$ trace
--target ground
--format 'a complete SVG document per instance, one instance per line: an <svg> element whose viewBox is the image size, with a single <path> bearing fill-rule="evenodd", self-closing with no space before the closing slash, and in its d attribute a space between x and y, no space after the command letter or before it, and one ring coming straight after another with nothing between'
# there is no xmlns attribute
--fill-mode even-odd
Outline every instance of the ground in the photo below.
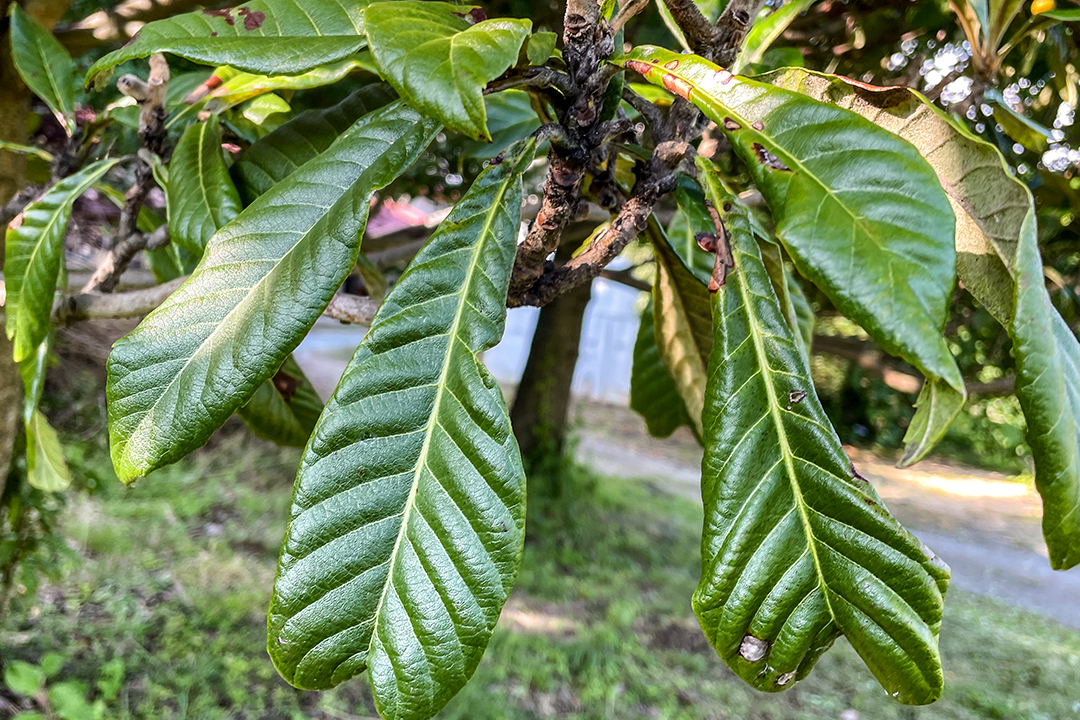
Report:
<svg viewBox="0 0 1080 720"><path fill-rule="evenodd" d="M558 718L667 718L745 720L1080 719L1080 633L1052 619L962 591L950 590L941 641L947 686L943 699L929 708L903 708L888 699L848 645L839 641L808 679L782 695L764 695L748 688L728 672L701 635L689 607L697 580L701 510L694 501L663 490L671 477L636 480L565 469L576 500L540 521L533 511L520 579L475 678L439 717L464 720ZM43 586L35 598L21 596L0 627L0 650L9 668L16 659L56 667L41 697L60 702L64 693L80 692L89 714L62 719L105 718L355 719L375 717L365 679L355 679L328 693L296 692L279 679L265 655L265 614L298 452L268 447L232 424L205 449L127 490L117 486L98 439L73 447L71 459L78 476L95 486L91 495L72 493L62 521L69 550L59 577ZM7 691L0 701L0 719L35 704L27 696ZM611 443L611 432L584 436L583 452L594 437ZM648 441L635 435L631 449L640 452ZM618 423L621 416L601 408L598 412Z"/></svg>

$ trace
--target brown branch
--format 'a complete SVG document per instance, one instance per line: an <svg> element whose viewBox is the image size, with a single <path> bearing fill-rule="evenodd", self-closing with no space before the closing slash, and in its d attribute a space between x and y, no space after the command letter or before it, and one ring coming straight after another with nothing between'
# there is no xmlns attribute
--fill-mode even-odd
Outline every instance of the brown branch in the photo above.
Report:
<svg viewBox="0 0 1080 720"><path fill-rule="evenodd" d="M718 64L725 67L731 66L735 61L741 48L742 42L764 4L765 0L731 0L724 12L717 22L715 40L715 50L711 58Z"/></svg>
<svg viewBox="0 0 1080 720"><path fill-rule="evenodd" d="M125 195L125 201L121 211L116 238L109 255L97 270L83 289L84 293L100 292L107 293L112 292L135 255L146 247L159 247L168 242L167 228L161 228L150 236L145 236L137 231L138 216L147 197L155 183L152 164L140 151L134 182ZM122 93L136 100L140 104L139 136L143 149L156 156L162 155L166 138L164 101L169 77L169 68L164 56L157 54L150 58L150 75L146 82L132 75L125 75L118 80L117 84Z"/></svg>
<svg viewBox="0 0 1080 720"><path fill-rule="evenodd" d="M68 325L89 320L120 319L141 317L147 315L159 306L189 278L184 276L163 284L148 288L118 293L77 293L59 299L53 307L52 322L56 325ZM323 314L341 322L369 326L379 304L370 298L338 292L333 297ZM0 298L5 285L0 280Z"/></svg>
<svg viewBox="0 0 1080 720"><path fill-rule="evenodd" d="M650 292L653 288L649 283L642 281L633 276L630 270L613 270L605 269L600 272L599 276L603 278L643 292Z"/></svg>
<svg viewBox="0 0 1080 720"><path fill-rule="evenodd" d="M675 22L682 31L691 49L698 54L709 57L716 43L717 30L701 12L694 0L663 0Z"/></svg>

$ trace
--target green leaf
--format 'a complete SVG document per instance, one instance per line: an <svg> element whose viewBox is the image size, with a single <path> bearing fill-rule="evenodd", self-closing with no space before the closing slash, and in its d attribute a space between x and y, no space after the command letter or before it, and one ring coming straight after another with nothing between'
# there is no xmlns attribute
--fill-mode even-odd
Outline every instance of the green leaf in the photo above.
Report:
<svg viewBox="0 0 1080 720"><path fill-rule="evenodd" d="M0 140L0 151L7 151L20 154L31 155L47 163L53 162L55 158L53 154L40 147L32 146Z"/></svg>
<svg viewBox="0 0 1080 720"><path fill-rule="evenodd" d="M499 386L477 355L498 343L503 333L506 295L520 221L523 173L532 159L536 144L529 140L509 150L501 163L486 169L423 248L387 297L319 421L301 464L269 614L269 654L284 677L298 687L325 689L368 668L377 708L384 718L429 719L466 683L478 664L516 576L524 540L524 470Z"/></svg>
<svg viewBox="0 0 1080 720"><path fill-rule="evenodd" d="M800 350L809 360L810 344L803 332L800 318L791 286L795 282L785 266L780 246L770 240L760 240L759 250L771 284L776 295L785 319ZM748 231L750 226L748 214L744 208L733 204L729 217L737 217L742 216L740 222L744 223Z"/></svg>
<svg viewBox="0 0 1080 720"><path fill-rule="evenodd" d="M260 197L212 238L202 261L190 278L130 334L116 343L109 359L107 390L112 458L118 476L127 483L177 459L199 446L273 374L314 323L356 261L372 194L393 180L415 160L437 132L438 125L397 102L360 120L328 149L295 172L288 180Z"/></svg>
<svg viewBox="0 0 1080 720"><path fill-rule="evenodd" d="M71 476L64 459L61 444L55 431L41 412L35 409L31 414L30 422L26 426L26 446L27 480L31 486L46 492L58 492L67 489L71 483Z"/></svg>
<svg viewBox="0 0 1080 720"><path fill-rule="evenodd" d="M659 353L653 317L653 304L651 300L642 314L633 352L633 361L630 382L629 407L641 415L650 434L655 437L666 438L683 425L694 429L694 425L676 386Z"/></svg>
<svg viewBox="0 0 1080 720"><path fill-rule="evenodd" d="M657 272L653 287L653 302L655 335L660 356L672 377L697 433L702 433L701 419L707 375L707 365L712 342L709 290L674 250L661 232L653 233L653 243Z"/></svg>
<svg viewBox="0 0 1080 720"><path fill-rule="evenodd" d="M331 108L304 111L260 139L240 154L230 171L245 205L250 203L311 159L328 148L338 137L362 117L386 105L396 98L389 86L380 83L362 88Z"/></svg>
<svg viewBox="0 0 1080 720"><path fill-rule="evenodd" d="M778 238L783 242L799 273L819 286L842 312L863 326L882 349L913 364L929 377L942 378L960 392L963 387L961 376L942 333L955 280L954 218L947 198L933 171L913 146L854 113L789 90L739 78L698 57L641 46L618 62L690 100L726 132L771 208Z"/></svg>
<svg viewBox="0 0 1080 720"><path fill-rule="evenodd" d="M763 57L773 44L796 18L812 6L817 0L789 0L765 18L759 18L753 25L748 32L743 43L743 48L738 60L739 68L762 62ZM733 70L738 73L738 67Z"/></svg>
<svg viewBox="0 0 1080 720"><path fill-rule="evenodd" d="M206 104L206 110L215 114L266 93L283 90L292 91L320 87L337 82L358 69L368 69L368 64L356 58L351 58L322 66L298 75L267 75L237 72L230 68L222 68L230 71L224 82L209 93L210 102ZM214 75L220 75L221 69Z"/></svg>
<svg viewBox="0 0 1080 720"><path fill-rule="evenodd" d="M993 109L993 117L1004 129L1004 133L1027 149L1040 153L1045 152L1053 138L1051 130L1012 108L1000 91L992 88L984 94L984 99Z"/></svg>
<svg viewBox="0 0 1080 720"><path fill-rule="evenodd" d="M740 224L729 225L735 267L725 286L713 298L715 337L710 364L704 421L706 454L703 463L702 489L705 512L702 579L693 598L693 607L711 644L734 672L758 690L774 692L788 688L808 674L820 656L841 633L856 650L889 694L906 704L925 704L939 698L943 684L937 640L949 570L889 515L871 486L856 474L818 400L807 363L781 311L753 236ZM707 187L715 206L722 207L724 199L713 194L719 183Z"/></svg>
<svg viewBox="0 0 1080 720"><path fill-rule="evenodd" d="M237 414L255 435L284 446L304 447L323 409L323 403L291 354L270 380L262 383L248 402L237 410Z"/></svg>
<svg viewBox="0 0 1080 720"><path fill-rule="evenodd" d="M908 467L922 460L944 435L951 424L964 408L966 396L940 380L932 380L924 383L915 405L917 410L904 436L905 452L898 466Z"/></svg>
<svg viewBox="0 0 1080 720"><path fill-rule="evenodd" d="M490 141L482 92L487 83L498 77L514 64L531 27L531 21L522 19L490 19L471 24L470 19L478 12L465 6L436 2L401 1L395 2L376 2L369 6L366 15L366 28L371 51L385 78L401 96L425 115L437 118L449 128L474 138Z"/></svg>
<svg viewBox="0 0 1080 720"><path fill-rule="evenodd" d="M998 151L955 123L917 93L903 88L877 88L834 77L799 71L790 71L773 75L771 82L798 85L803 92L839 103L916 144L938 174L956 214L957 273L965 288L1006 328L1012 340L1017 369L1016 391L1027 420L1027 437L1035 459L1036 486L1044 503L1043 529L1053 566L1062 570L1080 564L1080 384L1080 344L1053 307L1044 284L1038 248L1036 214L1030 190L1012 175Z"/></svg>
<svg viewBox="0 0 1080 720"><path fill-rule="evenodd" d="M240 199L230 177L221 145L222 141L220 126L215 118L189 125L176 146L169 165L171 181L166 189L169 214L169 230L171 241L196 257L201 257L207 243L217 230L238 215L241 209Z"/></svg>
<svg viewBox="0 0 1080 720"><path fill-rule="evenodd" d="M24 391L23 414L24 424L30 425L32 414L37 408L43 394L45 377L52 345L52 332L44 341L38 346L33 355L18 363L19 372L23 382Z"/></svg>
<svg viewBox="0 0 1080 720"><path fill-rule="evenodd" d="M556 33L547 31L542 31L531 34L528 38L526 52L530 65L536 66L543 65L554 53L558 37Z"/></svg>
<svg viewBox="0 0 1080 720"><path fill-rule="evenodd" d="M46 678L43 670L39 667L21 660L12 660L6 664L4 672L4 683L12 691L22 696L33 697L43 686Z"/></svg>
<svg viewBox="0 0 1080 720"><path fill-rule="evenodd" d="M8 225L6 236L6 250L4 273L7 285L6 316L6 331L14 346L14 358L18 363L31 356L46 337L50 327L50 319L57 282L63 260L63 242L73 202L117 163L116 159L95 162L51 187L42 198L32 203Z"/></svg>
<svg viewBox="0 0 1080 720"><path fill-rule="evenodd" d="M67 52L52 33L34 21L18 4L13 4L11 12L11 50L16 69L29 89L49 106L69 136L75 131L75 94L76 84L74 64Z"/></svg>
<svg viewBox="0 0 1080 720"><path fill-rule="evenodd" d="M1041 13L1040 16L1064 22L1080 22L1080 9L1058 9Z"/></svg>
<svg viewBox="0 0 1080 720"><path fill-rule="evenodd" d="M344 58L365 46L364 11L366 0L323 0L315 5L297 0L256 0L234 8L201 10L149 23L125 46L103 57L93 64L87 74L87 85L93 84L99 89L107 82L113 68L126 61L159 53L171 53L195 62L214 65L227 65L246 72L261 74L298 74Z"/></svg>
<svg viewBox="0 0 1080 720"><path fill-rule="evenodd" d="M369 297L379 303L384 299L388 286L387 280L383 272L368 259L362 252L358 257L354 272L362 281Z"/></svg>

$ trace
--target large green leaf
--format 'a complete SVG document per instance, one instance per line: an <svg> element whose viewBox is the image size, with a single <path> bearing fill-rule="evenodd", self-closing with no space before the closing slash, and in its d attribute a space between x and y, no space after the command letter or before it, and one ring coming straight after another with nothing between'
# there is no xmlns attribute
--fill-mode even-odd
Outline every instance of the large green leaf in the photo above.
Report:
<svg viewBox="0 0 1080 720"><path fill-rule="evenodd" d="M651 435L662 438L668 437L681 426L695 427L676 385L659 354L653 315L653 304L651 300L642 314L633 352L629 404L631 408L642 416Z"/></svg>
<svg viewBox="0 0 1080 720"><path fill-rule="evenodd" d="M314 3L297 0L254 0L234 8L201 10L149 23L125 46L103 57L93 64L87 74L87 84L93 83L100 88L108 79L113 68L123 62L157 53L170 53L200 63L230 66L247 72L263 74L296 74L342 59L364 47L364 10L368 0L324 0Z"/></svg>
<svg viewBox="0 0 1080 720"><path fill-rule="evenodd" d="M778 238L783 242L799 272L822 289L840 310L864 327L882 349L917 366L928 377L941 378L959 392L964 389L961 376L942 333L955 280L954 219L948 199L931 168L912 145L854 113L789 90L739 78L696 56L675 54L659 48L639 47L618 62L693 102L727 133L771 208Z"/></svg>
<svg viewBox="0 0 1080 720"><path fill-rule="evenodd" d="M391 290L320 419L301 464L269 614L269 652L280 673L295 686L328 688L368 668L378 711L386 718L417 719L430 718L458 691L475 670L515 578L522 551L524 527L524 472L500 388L477 356L500 341L503 332L506 296L520 221L522 175L536 147L531 139L509 150L502 163L485 169Z"/></svg>
<svg viewBox="0 0 1080 720"><path fill-rule="evenodd" d="M255 435L284 446L304 447L323 409L323 403L295 360L290 355L272 378L261 384L248 402L237 410L237 414Z"/></svg>
<svg viewBox="0 0 1080 720"><path fill-rule="evenodd" d="M31 356L46 337L50 327L50 317L63 257L63 242L73 202L117 163L116 159L96 162L56 184L39 200L31 204L9 224L7 229L4 274L6 282L6 333L13 341L15 361L20 362Z"/></svg>
<svg viewBox="0 0 1080 720"><path fill-rule="evenodd" d="M477 11L464 6L445 3L404 0L396 2L377 2L370 5L366 14L366 29L372 53L384 77L402 97L426 115L437 118L450 128L477 139L492 140L486 125L486 113L482 92L486 84L498 77L516 62L521 47L531 28L531 21L522 19L493 19L470 23Z"/></svg>
<svg viewBox="0 0 1080 720"><path fill-rule="evenodd" d="M957 125L918 94L905 88L879 88L836 77L800 71L782 71L770 77L770 81L800 90L821 99L840 104L914 143L935 169L956 213L957 271L962 284L1005 327L1013 341L1013 352L1017 367L1016 391L1027 418L1028 436L1036 462L1036 485L1044 501L1043 527L1053 566L1064 569L1080 564L1080 373L1080 345L1053 307L1045 289L1038 249L1035 208L1029 189L1012 175L998 151ZM911 433L923 431L917 414ZM946 394L937 404L957 403ZM921 401L934 408L933 397Z"/></svg>
<svg viewBox="0 0 1080 720"><path fill-rule="evenodd" d="M755 241L742 225L731 223L730 230L735 269L713 301L715 336L707 390L702 488L705 511L702 578L692 602L711 645L740 677L762 691L781 691L807 675L822 653L843 633L890 695L907 704L926 704L939 697L943 685L937 639L949 570L888 514L873 488L856 474L817 398L808 366L781 311ZM717 208L724 204L723 191L702 162L707 189Z"/></svg>
<svg viewBox="0 0 1080 720"><path fill-rule="evenodd" d="M242 152L230 170L244 203L248 204L314 157L328 148L336 138L360 118L393 101L396 96L388 86L382 83L364 87L330 108L306 110L263 137Z"/></svg>
<svg viewBox="0 0 1080 720"><path fill-rule="evenodd" d="M241 209L240 199L229 175L221 145L222 141L220 126L215 117L193 124L186 129L176 147L169 165L170 179L167 189L170 240L197 257L201 256L207 243L217 230L238 215Z"/></svg>
<svg viewBox="0 0 1080 720"><path fill-rule="evenodd" d="M111 450L115 469L122 480L131 481L180 458L200 445L274 373L316 320L355 263L372 195L408 167L432 139L439 126L399 103L364 117L325 151L253 203L212 238L197 269L185 283L130 334L116 343L108 361L108 391Z"/></svg>
<svg viewBox="0 0 1080 720"><path fill-rule="evenodd" d="M51 33L33 20L19 5L14 4L11 13L11 50L16 69L30 90L48 105L68 134L72 134L75 128L75 94L76 82L74 64L65 49Z"/></svg>
<svg viewBox="0 0 1080 720"><path fill-rule="evenodd" d="M702 429L701 420L707 374L707 365L712 343L709 290L687 265L662 234L655 233L653 245L657 271L653 287L653 317L656 341L660 356L671 375L693 423L693 428L700 435Z"/></svg>
<svg viewBox="0 0 1080 720"><path fill-rule="evenodd" d="M746 66L759 63L772 45L783 33L796 18L814 4L817 0L789 0L764 19L758 19L748 31L743 43L743 48L738 59L739 66Z"/></svg>

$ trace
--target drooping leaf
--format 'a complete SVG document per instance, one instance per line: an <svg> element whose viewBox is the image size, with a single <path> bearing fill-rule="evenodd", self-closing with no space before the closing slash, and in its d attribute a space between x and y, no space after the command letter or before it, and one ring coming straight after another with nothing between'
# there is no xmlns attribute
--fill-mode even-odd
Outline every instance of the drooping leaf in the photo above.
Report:
<svg viewBox="0 0 1080 720"><path fill-rule="evenodd" d="M702 491L705 510L702 578L693 600L694 610L713 647L738 675L757 689L776 692L805 677L832 642L843 633L890 695L907 704L926 704L938 698L943 686L937 638L949 573L946 567L889 515L871 485L857 476L818 400L806 361L780 309L753 236L733 223L731 237L735 268L713 300L715 334L706 399ZM716 206L722 206L719 184L705 182Z"/></svg>
<svg viewBox="0 0 1080 720"><path fill-rule="evenodd" d="M789 90L737 77L696 56L675 54L659 48L639 47L618 62L693 102L728 135L771 208L778 236L800 273L820 287L840 310L864 327L882 349L911 363L929 377L941 378L960 392L963 387L960 373L942 335L948 305L955 282L954 218L947 198L932 169L912 145L854 113Z"/></svg>
<svg viewBox="0 0 1080 720"><path fill-rule="evenodd" d="M898 466L907 467L921 461L944 435L951 424L964 408L966 397L941 380L930 380L924 383L916 403L916 411L904 436L905 452Z"/></svg>
<svg viewBox="0 0 1080 720"><path fill-rule="evenodd" d="M284 446L304 447L323 409L323 402L291 354L271 378L261 384L247 403L237 410L237 414L255 435Z"/></svg>
<svg viewBox="0 0 1080 720"><path fill-rule="evenodd" d="M206 106L206 110L215 114L263 94L276 91L309 89L323 86L337 82L358 69L370 69L374 73L374 68L357 58L353 57L318 67L307 72L295 75L267 75L238 72L230 68L219 69L215 76L220 76L222 70L230 71L227 78L209 93L210 100Z"/></svg>
<svg viewBox="0 0 1080 720"><path fill-rule="evenodd" d="M35 409L31 414L30 420L26 426L26 442L27 481L31 486L47 492L61 492L71 485L71 476L63 456L62 447L57 434L40 411Z"/></svg>
<svg viewBox="0 0 1080 720"><path fill-rule="evenodd" d="M63 257L63 242L73 202L115 165L116 159L95 162L51 187L42 198L31 204L7 226L4 270L7 296L5 313L7 336L13 341L15 361L20 362L32 355L45 338L50 327L50 317Z"/></svg>
<svg viewBox="0 0 1080 720"><path fill-rule="evenodd" d="M169 166L171 180L167 188L170 239L195 257L201 257L207 243L216 231L239 214L241 207L240 199L229 175L223 154L220 125L215 118L189 125L176 146Z"/></svg>
<svg viewBox="0 0 1080 720"><path fill-rule="evenodd" d="M712 343L709 291L704 282L698 278L671 246L665 236L654 237L653 244L657 271L653 289L653 303L655 335L660 356L671 375L697 433L701 433L701 413L703 408L708 359Z"/></svg>
<svg viewBox="0 0 1080 720"><path fill-rule="evenodd" d="M216 65L227 65L247 72L261 74L297 74L342 59L364 47L364 10L368 0L321 0L317 4L298 0L254 0L234 8L201 10L149 23L125 46L103 57L93 64L87 74L87 85L92 83L100 89L108 79L114 67L129 60L146 57L156 53L171 53L195 62Z"/></svg>
<svg viewBox="0 0 1080 720"><path fill-rule="evenodd" d="M116 343L108 361L108 391L111 451L117 475L127 483L177 459L199 446L273 374L314 323L356 261L372 194L407 168L432 139L439 126L399 103L362 118L329 148L249 206L211 239L200 265L187 281L130 334Z"/></svg>
<svg viewBox="0 0 1080 720"><path fill-rule="evenodd" d="M520 220L522 176L536 149L532 139L511 149L500 163L485 170L406 270L385 301L321 417L301 463L269 615L269 654L284 677L298 687L325 689L369 668L376 705L383 716L406 720L430 718L462 687L475 670L516 576L522 549L524 525L524 473L501 390L477 356L500 341L504 326L505 302Z"/></svg>
<svg viewBox="0 0 1080 720"><path fill-rule="evenodd" d="M331 108L304 111L260 139L240 154L230 171L245 204L249 204L257 197L285 178L302 165L329 147L337 137L362 117L386 105L396 98L390 87L382 83L364 87Z"/></svg>
<svg viewBox="0 0 1080 720"><path fill-rule="evenodd" d="M1080 385L1076 380L1080 366L1080 345L1053 307L1045 288L1039 257L1035 209L1030 191L1012 175L998 151L950 120L919 94L903 88L878 88L839 78L800 71L787 71L772 76L770 81L798 87L805 93L840 104L871 119L876 124L914 142L938 174L957 217L956 243L958 276L967 290L1005 327L1013 341L1013 353L1017 366L1016 391L1025 414L1036 467L1036 486L1044 502L1043 529L1053 566L1062 570L1080 564Z"/></svg>
<svg viewBox="0 0 1080 720"><path fill-rule="evenodd" d="M33 93L47 104L69 136L75 131L75 94L76 82L74 64L67 52L53 34L33 20L19 5L14 4L11 11L11 51L15 66L20 76Z"/></svg>
<svg viewBox="0 0 1080 720"><path fill-rule="evenodd" d="M371 51L384 77L402 97L424 114L439 119L449 128L474 138L490 141L482 92L487 83L498 77L516 62L522 45L531 27L531 21L522 19L491 19L470 23L481 11L464 6L445 3L403 0L395 2L377 2L370 5L366 13L366 29Z"/></svg>
<svg viewBox="0 0 1080 720"><path fill-rule="evenodd" d="M630 385L629 407L643 417L650 435L660 438L666 438L683 425L696 429L672 377L660 356L654 326L652 300L642 314L634 349Z"/></svg>

